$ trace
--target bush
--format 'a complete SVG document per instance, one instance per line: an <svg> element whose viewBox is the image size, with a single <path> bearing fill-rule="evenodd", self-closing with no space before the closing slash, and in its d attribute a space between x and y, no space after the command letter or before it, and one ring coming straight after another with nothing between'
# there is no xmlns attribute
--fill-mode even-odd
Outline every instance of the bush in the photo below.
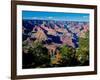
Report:
<svg viewBox="0 0 100 80"><path fill-rule="evenodd" d="M60 48L60 52L62 57L61 62L60 60L61 65L65 66L69 66L74 65L73 62L74 59L75 61L75 51L76 53L75 48L69 47L68 47L65 45L64 45Z"/></svg>
<svg viewBox="0 0 100 80"><path fill-rule="evenodd" d="M80 65L82 65L87 64L85 65L89 64L89 33L88 31L85 36L87 37L83 38L79 38L79 48L76 49L76 55L77 59L80 63ZM86 63L87 61L88 63Z"/></svg>
<svg viewBox="0 0 100 80"><path fill-rule="evenodd" d="M30 55L31 53L32 61L31 59L31 64L32 66L30 67L45 67L49 65L50 61L49 55L48 54L48 50L44 47L43 46L41 43L37 43L33 44L34 46L35 47L31 47L28 49L28 53L26 54ZM26 66L29 65L28 63ZM26 59L27 61L27 56ZM25 60L25 59L24 58L24 60ZM33 64L34 64L34 65L33 66Z"/></svg>

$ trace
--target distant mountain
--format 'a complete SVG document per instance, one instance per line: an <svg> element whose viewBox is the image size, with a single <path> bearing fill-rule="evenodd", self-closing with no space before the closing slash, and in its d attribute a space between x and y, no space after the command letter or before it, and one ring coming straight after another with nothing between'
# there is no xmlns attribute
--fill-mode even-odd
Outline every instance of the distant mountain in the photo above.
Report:
<svg viewBox="0 0 100 80"><path fill-rule="evenodd" d="M65 44L69 46L76 47L77 49L78 45L78 39L79 35L78 35L83 29L83 31L87 31L88 29L88 22L83 22L67 21L61 21L45 20L22 20L23 28L24 26L23 31L23 41L27 39L29 37L37 40L34 41L43 41L48 44L52 43L52 42L56 44ZM82 26L85 25L87 26Z"/></svg>

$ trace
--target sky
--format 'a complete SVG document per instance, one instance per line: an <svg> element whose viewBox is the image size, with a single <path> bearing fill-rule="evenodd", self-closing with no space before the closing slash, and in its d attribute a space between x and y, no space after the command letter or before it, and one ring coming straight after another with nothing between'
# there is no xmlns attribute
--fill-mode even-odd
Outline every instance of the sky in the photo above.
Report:
<svg viewBox="0 0 100 80"><path fill-rule="evenodd" d="M35 20L33 19L42 20L51 20L64 21L80 21L89 22L89 14L87 13L70 13L64 12L66 13L62 12L47 12L33 11L22 11L22 19Z"/></svg>

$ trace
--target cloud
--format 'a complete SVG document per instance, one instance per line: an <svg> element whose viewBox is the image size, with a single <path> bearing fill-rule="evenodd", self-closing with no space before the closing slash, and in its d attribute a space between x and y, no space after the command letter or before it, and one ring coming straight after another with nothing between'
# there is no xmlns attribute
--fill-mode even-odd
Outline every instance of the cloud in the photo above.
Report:
<svg viewBox="0 0 100 80"><path fill-rule="evenodd" d="M38 17L33 17L30 19L38 19Z"/></svg>
<svg viewBox="0 0 100 80"><path fill-rule="evenodd" d="M53 17L51 16L49 16L48 19L53 19Z"/></svg>
<svg viewBox="0 0 100 80"><path fill-rule="evenodd" d="M88 18L88 16L83 16L83 18Z"/></svg>

